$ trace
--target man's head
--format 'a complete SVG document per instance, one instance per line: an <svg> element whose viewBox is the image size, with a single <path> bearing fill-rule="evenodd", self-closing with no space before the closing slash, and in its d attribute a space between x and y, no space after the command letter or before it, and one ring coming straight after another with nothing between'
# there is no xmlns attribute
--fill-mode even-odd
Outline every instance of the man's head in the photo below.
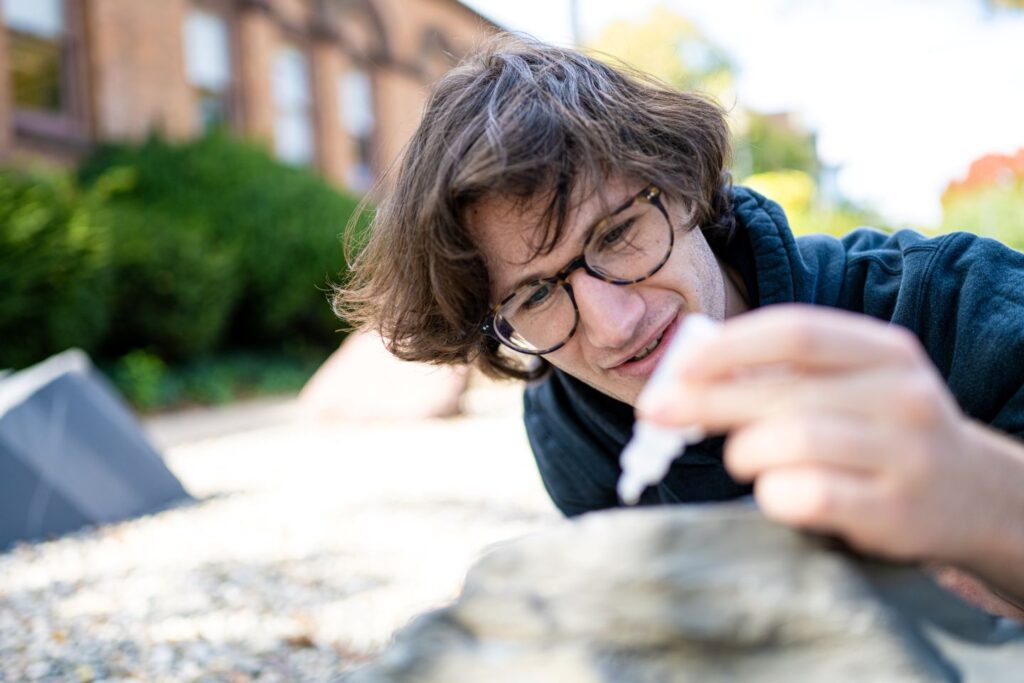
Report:
<svg viewBox="0 0 1024 683"><path fill-rule="evenodd" d="M352 280L335 297L338 311L354 323L376 325L395 354L405 359L442 363L476 362L493 376L536 377L544 373L549 362L621 400L632 400L649 371L643 363L629 363L685 312L702 311L717 317L724 315L724 287L714 254L732 234L726 167L729 150L728 132L721 107L697 95L679 92L643 76L612 67L579 52L507 36L494 40L446 75L435 87L422 119L395 172L392 191L377 209L367 244L353 266ZM562 347L533 364L530 357L502 348L498 340L479 331L495 305L528 276L551 277L582 253L596 223L649 185L655 186L675 244L662 267L636 284L613 284L581 268L567 276L579 313L577 329Z"/></svg>

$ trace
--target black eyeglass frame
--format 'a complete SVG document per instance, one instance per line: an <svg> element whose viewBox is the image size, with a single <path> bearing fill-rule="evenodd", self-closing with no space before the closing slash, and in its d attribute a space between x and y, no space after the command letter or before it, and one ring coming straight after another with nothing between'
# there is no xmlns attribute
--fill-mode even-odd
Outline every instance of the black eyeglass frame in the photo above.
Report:
<svg viewBox="0 0 1024 683"><path fill-rule="evenodd" d="M539 278L523 283L501 301L494 305L479 327L480 333L495 339L515 352L536 356L552 353L567 344L578 328L580 316L578 307L568 277L581 267L591 276L614 285L628 285L642 282L657 273L669 259L673 250L675 233L668 213L661 199L662 191L657 185L649 184L643 189L594 225L581 253L574 258L554 275L546 278ZM601 228L619 214L631 208L638 202L648 203L656 207L664 217L669 231L669 243L664 256L649 272L642 276L630 279L614 278L593 268L586 260L586 253L594 237L602 232ZM554 346L540 350L525 350L506 339L497 332L496 320L502 307L516 296L523 288L537 285L547 283L564 288L572 304L574 312L574 320L571 330L563 340Z"/></svg>

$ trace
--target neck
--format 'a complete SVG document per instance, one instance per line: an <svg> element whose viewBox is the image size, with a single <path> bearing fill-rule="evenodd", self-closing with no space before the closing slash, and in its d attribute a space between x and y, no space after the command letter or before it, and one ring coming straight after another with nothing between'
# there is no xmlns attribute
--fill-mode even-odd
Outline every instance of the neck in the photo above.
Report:
<svg viewBox="0 0 1024 683"><path fill-rule="evenodd" d="M730 266L719 262L725 287L726 301L725 317L729 318L751 310L751 305L749 301L749 296L745 284L737 271Z"/></svg>

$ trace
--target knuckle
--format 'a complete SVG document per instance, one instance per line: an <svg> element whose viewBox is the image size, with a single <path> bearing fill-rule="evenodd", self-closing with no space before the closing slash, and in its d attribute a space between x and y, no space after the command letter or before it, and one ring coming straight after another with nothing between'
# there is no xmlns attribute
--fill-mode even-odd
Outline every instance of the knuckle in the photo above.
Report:
<svg viewBox="0 0 1024 683"><path fill-rule="evenodd" d="M893 499L903 501L916 499L918 490L926 485L932 478L936 466L934 454L927 441L920 439L916 439L905 445L902 451L902 465L899 479L896 484L897 492Z"/></svg>
<svg viewBox="0 0 1024 683"><path fill-rule="evenodd" d="M756 473L754 468L750 464L749 459L744 457L743 443L741 440L737 440L735 436L731 436L725 443L725 451L722 455L722 459L726 470L736 481L749 481L754 478Z"/></svg>
<svg viewBox="0 0 1024 683"><path fill-rule="evenodd" d="M892 332L893 347L894 351L902 362L906 364L912 364L920 362L924 353L921 343L915 334L908 329L898 325L893 325L889 328Z"/></svg>
<svg viewBox="0 0 1024 683"><path fill-rule="evenodd" d="M748 439L746 433L742 431L729 436L724 446L723 459L725 466L730 473L735 476L742 476L746 474L745 460L743 456Z"/></svg>
<svg viewBox="0 0 1024 683"><path fill-rule="evenodd" d="M726 467L732 475L746 480L752 478L757 473L758 467L757 463L761 445L766 440L761 428L751 426L737 430L728 437L725 443L723 454L723 460Z"/></svg>
<svg viewBox="0 0 1024 683"><path fill-rule="evenodd" d="M809 468L797 468L791 471L774 473L769 479L760 478L755 481L755 494L767 511L775 510L777 516L786 522L800 526L813 526L828 521L834 514L838 504L835 493L828 485L827 479ZM794 485L800 496L792 495Z"/></svg>
<svg viewBox="0 0 1024 683"><path fill-rule="evenodd" d="M793 312L788 331L788 345L796 358L805 357L813 354L814 350L819 346L818 329L804 316Z"/></svg>
<svg viewBox="0 0 1024 683"><path fill-rule="evenodd" d="M933 425L941 421L944 412L941 393L932 381L926 376L916 373L900 383L893 397L899 415L910 424L915 425L928 426Z"/></svg>
<svg viewBox="0 0 1024 683"><path fill-rule="evenodd" d="M836 511L837 505L837 498L834 491L823 477L810 475L812 485L808 485L805 503L803 506L804 522L811 522L830 519Z"/></svg>

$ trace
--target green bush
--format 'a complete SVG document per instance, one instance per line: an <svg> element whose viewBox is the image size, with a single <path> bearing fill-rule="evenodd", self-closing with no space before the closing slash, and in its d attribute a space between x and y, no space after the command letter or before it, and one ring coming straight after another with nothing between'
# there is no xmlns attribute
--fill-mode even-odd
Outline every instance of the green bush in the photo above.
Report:
<svg viewBox="0 0 1024 683"><path fill-rule="evenodd" d="M79 174L85 185L111 184L111 179L128 177L130 182L114 183L111 205L127 203L162 217L165 225L178 224L199 243L234 260L234 268L224 267L232 275L238 296L228 317L230 340L236 344L278 343L285 338L298 338L332 346L338 342L338 324L327 302L327 284L343 275L344 262L339 237L358 201L340 192L308 170L284 166L259 147L236 140L221 132L184 144L172 144L155 137L138 146L115 146L99 149L82 167ZM127 308L138 309L147 305L142 290Z"/></svg>
<svg viewBox="0 0 1024 683"><path fill-rule="evenodd" d="M159 356L143 350L135 350L121 358L114 367L110 377L129 402L137 407L144 410L153 408L167 402L166 387L168 376L168 368Z"/></svg>
<svg viewBox="0 0 1024 683"><path fill-rule="evenodd" d="M202 230L177 216L169 215L164 207L151 208L126 201L111 203L105 210L113 238L113 275L116 285L113 297L111 321L103 350L106 355L113 356L138 348L148 348L167 360L178 361L215 350L222 341L231 310L237 299L238 283L236 260L231 249L210 242Z"/></svg>
<svg viewBox="0 0 1024 683"><path fill-rule="evenodd" d="M145 411L159 410L194 404L218 404L240 399L273 394L298 392L327 357L325 352L315 353L296 348L220 352L169 365L150 350L135 350L113 361L101 361L101 367L130 402L138 409Z"/></svg>
<svg viewBox="0 0 1024 683"><path fill-rule="evenodd" d="M105 332L110 315L111 276L108 268L110 257L110 235L92 196L80 193L65 174L57 172L0 170L0 337L0 367L23 367L72 346L94 351Z"/></svg>

